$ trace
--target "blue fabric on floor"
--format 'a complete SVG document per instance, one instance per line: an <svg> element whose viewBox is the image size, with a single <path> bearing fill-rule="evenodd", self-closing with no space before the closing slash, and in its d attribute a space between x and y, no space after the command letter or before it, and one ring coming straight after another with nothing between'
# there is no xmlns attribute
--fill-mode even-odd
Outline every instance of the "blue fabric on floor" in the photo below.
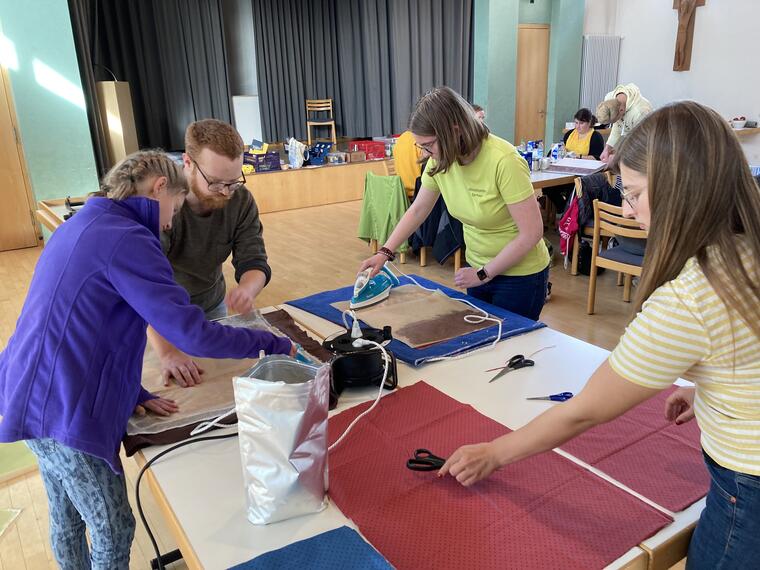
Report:
<svg viewBox="0 0 760 570"><path fill-rule="evenodd" d="M389 570L393 567L355 531L348 527L344 526L301 541L293 543L280 549L263 554L247 562L234 566L229 570L256 570L295 569L300 570L304 568L331 570L335 568L342 570Z"/></svg>
<svg viewBox="0 0 760 570"><path fill-rule="evenodd" d="M414 366L418 366L435 357L456 355L493 342L499 327L494 326L426 347L416 349L396 339L392 340L388 347L399 359ZM476 299L463 293L413 274L412 277L425 287L439 289L451 298L468 300L492 315L503 319L501 339L523 334L544 327L545 325ZM354 288L350 286L334 290L327 291L292 301L287 301L288 304L342 326L342 313L330 304L350 300ZM403 276L399 278L402 285L413 283L409 278Z"/></svg>

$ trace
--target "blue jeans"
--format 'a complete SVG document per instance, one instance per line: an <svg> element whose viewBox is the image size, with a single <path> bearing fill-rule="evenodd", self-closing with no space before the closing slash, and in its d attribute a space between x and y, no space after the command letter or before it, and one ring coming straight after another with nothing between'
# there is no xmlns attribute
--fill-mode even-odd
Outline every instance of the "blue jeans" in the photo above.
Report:
<svg viewBox="0 0 760 570"><path fill-rule="evenodd" d="M51 545L57 562L62 570L101 569L121 569L128 570L131 546L135 529L135 521L128 500L124 475L115 474L104 460L63 445L51 439L35 439L25 442L38 459L40 473L48 495ZM91 552L86 541L85 528L90 532Z"/></svg>
<svg viewBox="0 0 760 570"><path fill-rule="evenodd" d="M210 321L219 319L224 318L228 316L228 311L226 305L224 301L219 303L219 304L205 312L206 319Z"/></svg>
<svg viewBox="0 0 760 570"><path fill-rule="evenodd" d="M502 308L533 320L538 320L546 299L549 271L549 266L542 271L528 276L511 276L499 275L482 285L467 290L468 295Z"/></svg>
<svg viewBox="0 0 760 570"><path fill-rule="evenodd" d="M720 466L704 452L706 465L711 476L711 482L704 509L692 537L689 547L686 566L687 570L719 570L757 568L760 555L760 477L740 473Z"/></svg>

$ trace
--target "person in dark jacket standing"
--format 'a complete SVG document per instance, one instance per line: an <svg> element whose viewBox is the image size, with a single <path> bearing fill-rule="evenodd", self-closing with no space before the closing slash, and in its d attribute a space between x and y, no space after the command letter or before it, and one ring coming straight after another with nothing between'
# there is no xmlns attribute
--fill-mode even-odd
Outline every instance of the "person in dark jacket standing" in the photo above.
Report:
<svg viewBox="0 0 760 570"><path fill-rule="evenodd" d="M171 267L161 248L158 232L171 227L173 215L182 206L188 186L180 168L160 151L141 151L126 158L105 176L100 196L90 198L82 209L54 233L39 259L16 329L0 357L0 442L25 441L36 456L49 499L51 541L56 560L62 569L127 569L135 526L118 452L130 416L138 406L164 416L178 410L174 402L152 396L140 386L148 322L161 335L190 355L220 358L255 358L261 349L270 354L294 354L292 341L266 332L227 327L208 321L199 307L190 303L188 293L174 281ZM90 548L85 537L85 527L90 531Z"/></svg>
<svg viewBox="0 0 760 570"><path fill-rule="evenodd" d="M258 208L252 194L245 186L245 179L242 173L244 146L242 138L232 125L215 119L206 119L189 124L186 130L183 168L190 190L183 207L179 210L171 228L161 234L162 246L172 266L176 281L187 290L192 302L202 308L209 320L227 316L228 309L241 314L247 313L253 309L255 299L271 278ZM149 328L149 341L159 357L165 384L172 378L179 386L192 386L201 382L202 371L191 357ZM227 289L222 267L231 254L237 286Z"/></svg>

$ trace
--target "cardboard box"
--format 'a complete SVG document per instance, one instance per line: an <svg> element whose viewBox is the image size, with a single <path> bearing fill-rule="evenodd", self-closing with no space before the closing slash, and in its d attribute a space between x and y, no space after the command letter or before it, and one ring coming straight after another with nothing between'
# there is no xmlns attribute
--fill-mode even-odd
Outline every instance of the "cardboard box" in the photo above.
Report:
<svg viewBox="0 0 760 570"><path fill-rule="evenodd" d="M349 158L348 161L349 163L366 161L366 153L363 151L355 151L348 153Z"/></svg>

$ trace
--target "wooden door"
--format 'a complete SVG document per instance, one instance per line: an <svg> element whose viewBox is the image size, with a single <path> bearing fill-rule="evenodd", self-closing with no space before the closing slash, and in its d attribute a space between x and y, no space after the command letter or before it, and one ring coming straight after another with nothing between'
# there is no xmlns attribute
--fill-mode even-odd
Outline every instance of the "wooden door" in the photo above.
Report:
<svg viewBox="0 0 760 570"><path fill-rule="evenodd" d="M37 246L39 230L33 215L33 201L25 170L21 146L17 140L18 135L15 123L15 116L6 72L3 68L0 72L0 185L2 201L0 205L0 251L24 248Z"/></svg>
<svg viewBox="0 0 760 570"><path fill-rule="evenodd" d="M545 128L548 79L549 49L549 26L544 24L527 24L518 26L517 74L516 101L515 134L514 142L516 146L523 140L544 140Z"/></svg>

